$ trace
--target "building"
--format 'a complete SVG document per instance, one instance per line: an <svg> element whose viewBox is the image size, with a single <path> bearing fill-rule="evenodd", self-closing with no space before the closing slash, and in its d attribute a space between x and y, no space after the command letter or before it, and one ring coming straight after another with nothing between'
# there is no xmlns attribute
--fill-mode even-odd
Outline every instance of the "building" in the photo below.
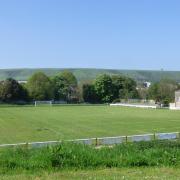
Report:
<svg viewBox="0 0 180 180"><path fill-rule="evenodd" d="M28 82L25 80L19 80L18 83L21 84L26 84Z"/></svg>
<svg viewBox="0 0 180 180"><path fill-rule="evenodd" d="M151 82L144 82L143 85L144 88L149 88L151 86Z"/></svg>
<svg viewBox="0 0 180 180"><path fill-rule="evenodd" d="M175 103L170 103L170 109L175 110L180 110L180 90L179 90L175 92Z"/></svg>
<svg viewBox="0 0 180 180"><path fill-rule="evenodd" d="M176 107L180 107L180 90L178 91L176 91L175 94L175 105Z"/></svg>

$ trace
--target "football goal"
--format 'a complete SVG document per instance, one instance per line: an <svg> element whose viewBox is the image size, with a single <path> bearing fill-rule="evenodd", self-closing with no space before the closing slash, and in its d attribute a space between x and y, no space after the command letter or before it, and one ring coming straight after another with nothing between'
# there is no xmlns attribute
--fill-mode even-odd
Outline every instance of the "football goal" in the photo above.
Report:
<svg viewBox="0 0 180 180"><path fill-rule="evenodd" d="M52 106L53 101L35 101L35 106L42 106L47 105Z"/></svg>

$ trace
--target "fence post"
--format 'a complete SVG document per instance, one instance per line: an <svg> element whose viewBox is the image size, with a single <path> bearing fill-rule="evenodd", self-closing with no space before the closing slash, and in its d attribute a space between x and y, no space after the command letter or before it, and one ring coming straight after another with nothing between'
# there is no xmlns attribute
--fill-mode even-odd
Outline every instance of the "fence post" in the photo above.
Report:
<svg viewBox="0 0 180 180"><path fill-rule="evenodd" d="M126 135L126 144L128 141L128 137Z"/></svg>
<svg viewBox="0 0 180 180"><path fill-rule="evenodd" d="M29 143L27 142L26 141L25 148L28 149Z"/></svg>
<svg viewBox="0 0 180 180"><path fill-rule="evenodd" d="M152 140L156 140L156 137L155 132L153 137L155 138Z"/></svg>
<svg viewBox="0 0 180 180"><path fill-rule="evenodd" d="M97 147L98 143L98 138L96 138L95 140L95 144Z"/></svg>

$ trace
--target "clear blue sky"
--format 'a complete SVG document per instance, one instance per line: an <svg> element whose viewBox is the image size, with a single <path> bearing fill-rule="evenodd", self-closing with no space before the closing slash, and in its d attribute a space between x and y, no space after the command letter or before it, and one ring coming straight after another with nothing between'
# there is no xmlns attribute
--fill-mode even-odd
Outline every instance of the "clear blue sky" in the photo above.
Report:
<svg viewBox="0 0 180 180"><path fill-rule="evenodd" d="M0 68L20 68L25 67L29 68L38 67L50 67L63 68L67 67L101 68L132 69L151 69L180 70L180 0L0 0Z"/></svg>

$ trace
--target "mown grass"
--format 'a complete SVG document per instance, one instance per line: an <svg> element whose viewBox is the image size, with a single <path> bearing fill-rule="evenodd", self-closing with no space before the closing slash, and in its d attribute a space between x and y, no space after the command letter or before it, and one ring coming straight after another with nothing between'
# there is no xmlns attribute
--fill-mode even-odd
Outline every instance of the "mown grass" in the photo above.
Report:
<svg viewBox="0 0 180 180"><path fill-rule="evenodd" d="M17 107L0 107L0 144L5 143L11 143L28 142L37 141L60 140L81 138L100 137L110 136L129 135L160 132L167 132L180 131L180 111L158 110L148 109L126 108L120 107L98 106L76 106L30 107L19 106Z"/></svg>
<svg viewBox="0 0 180 180"><path fill-rule="evenodd" d="M44 171L40 171L35 173L21 172L23 171L11 174L4 174L0 175L0 179L3 180L22 180L26 179L31 180L62 180L82 180L86 179L91 180L125 180L130 180L128 179L135 180L141 180L139 179L146 180L175 180L180 179L180 169L178 168L164 167L149 167L147 168L141 167L139 168L110 168L106 169L86 170L73 170L51 171L52 172Z"/></svg>
<svg viewBox="0 0 180 180"><path fill-rule="evenodd" d="M39 171L70 170L94 169L103 168L126 168L149 167L173 167L180 168L180 141L154 141L150 142L129 143L125 144L117 145L112 148L107 147L103 147L99 149L90 146L79 144L73 144L65 143L52 147L36 149L19 148L15 149L5 149L1 150L0 155L0 173L5 174L20 171L38 172Z"/></svg>

